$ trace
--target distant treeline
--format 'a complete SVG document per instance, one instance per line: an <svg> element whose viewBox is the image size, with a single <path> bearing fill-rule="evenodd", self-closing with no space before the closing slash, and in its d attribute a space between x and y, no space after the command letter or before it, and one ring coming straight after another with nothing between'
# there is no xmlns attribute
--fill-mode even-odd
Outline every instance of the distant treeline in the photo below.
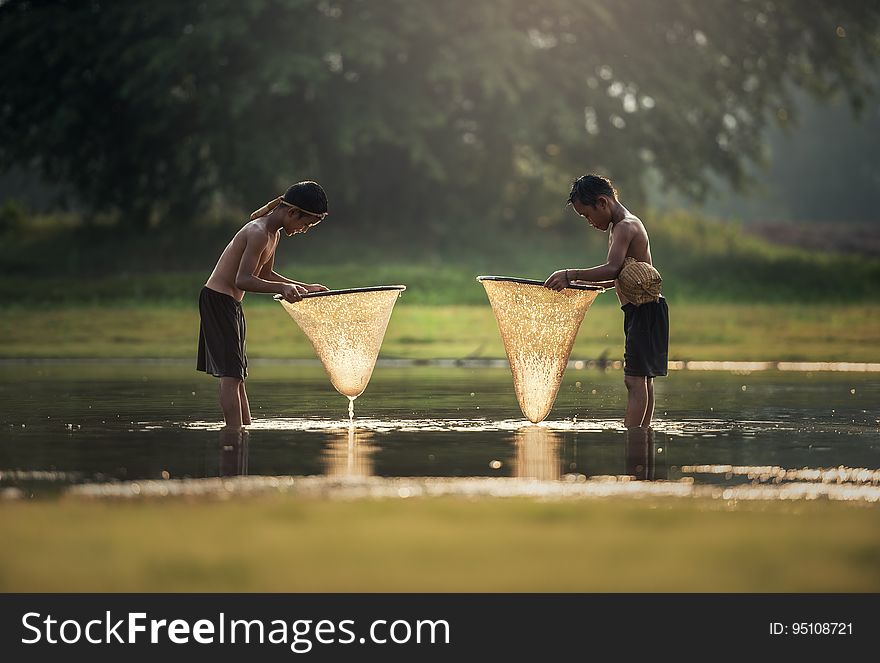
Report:
<svg viewBox="0 0 880 663"><path fill-rule="evenodd" d="M239 2L41 2L8 0L0 6L0 167L35 172L74 200L89 217L116 216L118 229L187 225L208 208L254 209L298 179L318 178L330 193L331 213L358 219L362 227L419 224L425 231L459 217L486 229L525 217L544 226L558 222L571 178L588 170L609 174L633 200L643 199L643 175L651 168L660 173L663 187L699 198L715 180L741 186L750 162L760 158L765 127L794 119L798 89L821 99L840 94L857 110L869 101L869 69L880 52L880 5L862 0L762 0L706 3L701 0L496 0L490 3L465 0L243 0Z"/></svg>

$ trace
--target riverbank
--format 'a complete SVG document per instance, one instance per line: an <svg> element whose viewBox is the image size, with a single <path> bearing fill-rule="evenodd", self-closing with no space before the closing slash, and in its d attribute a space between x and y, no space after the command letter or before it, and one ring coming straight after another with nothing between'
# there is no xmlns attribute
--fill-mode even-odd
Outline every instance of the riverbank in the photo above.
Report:
<svg viewBox="0 0 880 663"><path fill-rule="evenodd" d="M679 303L671 301L670 359L682 361L775 361L877 362L880 343L880 304L837 305L706 303ZM162 304L38 307L7 307L0 318L0 333L3 337L0 358L194 358L198 333L198 312L196 306ZM492 359L506 356L490 306L428 306L407 304L405 293L394 310L379 357L387 359ZM248 351L250 358L313 359L315 353L305 337L280 306L267 301L245 301L248 324ZM622 315L609 292L587 314L572 352L572 358L586 360L602 358L613 361L623 357Z"/></svg>
<svg viewBox="0 0 880 663"><path fill-rule="evenodd" d="M0 502L0 520L6 544L0 550L0 591L563 591L880 592L880 543L875 535L880 522L880 510L873 506L818 501L787 503L662 499L610 499L544 502L520 498L479 500L455 498L337 501L295 499L282 495L222 500L159 499L131 501L76 499Z"/></svg>

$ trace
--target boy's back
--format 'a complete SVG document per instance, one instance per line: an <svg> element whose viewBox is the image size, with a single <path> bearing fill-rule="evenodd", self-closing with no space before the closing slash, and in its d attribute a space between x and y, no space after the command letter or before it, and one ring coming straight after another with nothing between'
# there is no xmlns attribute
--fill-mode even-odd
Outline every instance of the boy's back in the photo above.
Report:
<svg viewBox="0 0 880 663"><path fill-rule="evenodd" d="M259 254L258 263L256 273L260 273L265 266L273 262L280 237L280 229L273 234L265 226L265 217L247 223L235 234L223 251L205 285L213 290L229 295L238 301L243 299L245 291L235 285L242 259L249 244L263 247Z"/></svg>
<svg viewBox="0 0 880 663"><path fill-rule="evenodd" d="M637 261L653 265L648 234L641 220L627 211L625 218L617 223L609 229L609 247L613 244L615 234L622 233L629 235L629 241L626 252L625 258L632 258ZM620 287L619 279L614 279L615 291L622 306L629 303L627 299L623 294Z"/></svg>

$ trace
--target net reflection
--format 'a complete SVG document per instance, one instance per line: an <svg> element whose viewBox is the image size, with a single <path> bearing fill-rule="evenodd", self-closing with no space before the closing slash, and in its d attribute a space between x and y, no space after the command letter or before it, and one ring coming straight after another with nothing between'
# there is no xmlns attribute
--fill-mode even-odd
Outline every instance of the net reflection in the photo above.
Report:
<svg viewBox="0 0 880 663"><path fill-rule="evenodd" d="M516 458L514 468L514 477L522 479L534 479L542 481L559 481L561 474L561 462L560 455L561 439L559 435L541 426L526 426L519 429L515 434Z"/></svg>
<svg viewBox="0 0 880 663"><path fill-rule="evenodd" d="M326 475L331 477L350 478L367 478L374 475L374 455L379 448L371 442L375 435L371 431L359 430L352 426L344 431L338 431L333 433L324 450L323 457L323 463Z"/></svg>

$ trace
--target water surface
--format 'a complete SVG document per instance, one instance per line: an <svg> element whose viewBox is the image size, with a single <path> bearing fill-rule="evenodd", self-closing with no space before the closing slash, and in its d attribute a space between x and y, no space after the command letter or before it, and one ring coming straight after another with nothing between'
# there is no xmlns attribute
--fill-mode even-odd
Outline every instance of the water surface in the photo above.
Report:
<svg viewBox="0 0 880 663"><path fill-rule="evenodd" d="M678 371L656 382L657 409L652 434L627 432L621 425L625 394L620 371L568 370L549 419L536 426L521 416L507 368L377 367L365 393L357 400L353 427L348 426L348 400L334 391L320 366L291 362L254 362L247 384L255 422L245 440L222 432L215 380L181 364L141 363L65 363L5 364L0 376L0 487L9 495L50 495L81 484L182 480L241 475L251 477L320 476L352 481L414 477L518 479L522 482L489 482L486 486L564 486L610 482L632 492L635 479L644 487L705 486L725 488L804 486L811 487L788 495L876 501L880 490L880 424L876 407L880 393L880 374Z"/></svg>

